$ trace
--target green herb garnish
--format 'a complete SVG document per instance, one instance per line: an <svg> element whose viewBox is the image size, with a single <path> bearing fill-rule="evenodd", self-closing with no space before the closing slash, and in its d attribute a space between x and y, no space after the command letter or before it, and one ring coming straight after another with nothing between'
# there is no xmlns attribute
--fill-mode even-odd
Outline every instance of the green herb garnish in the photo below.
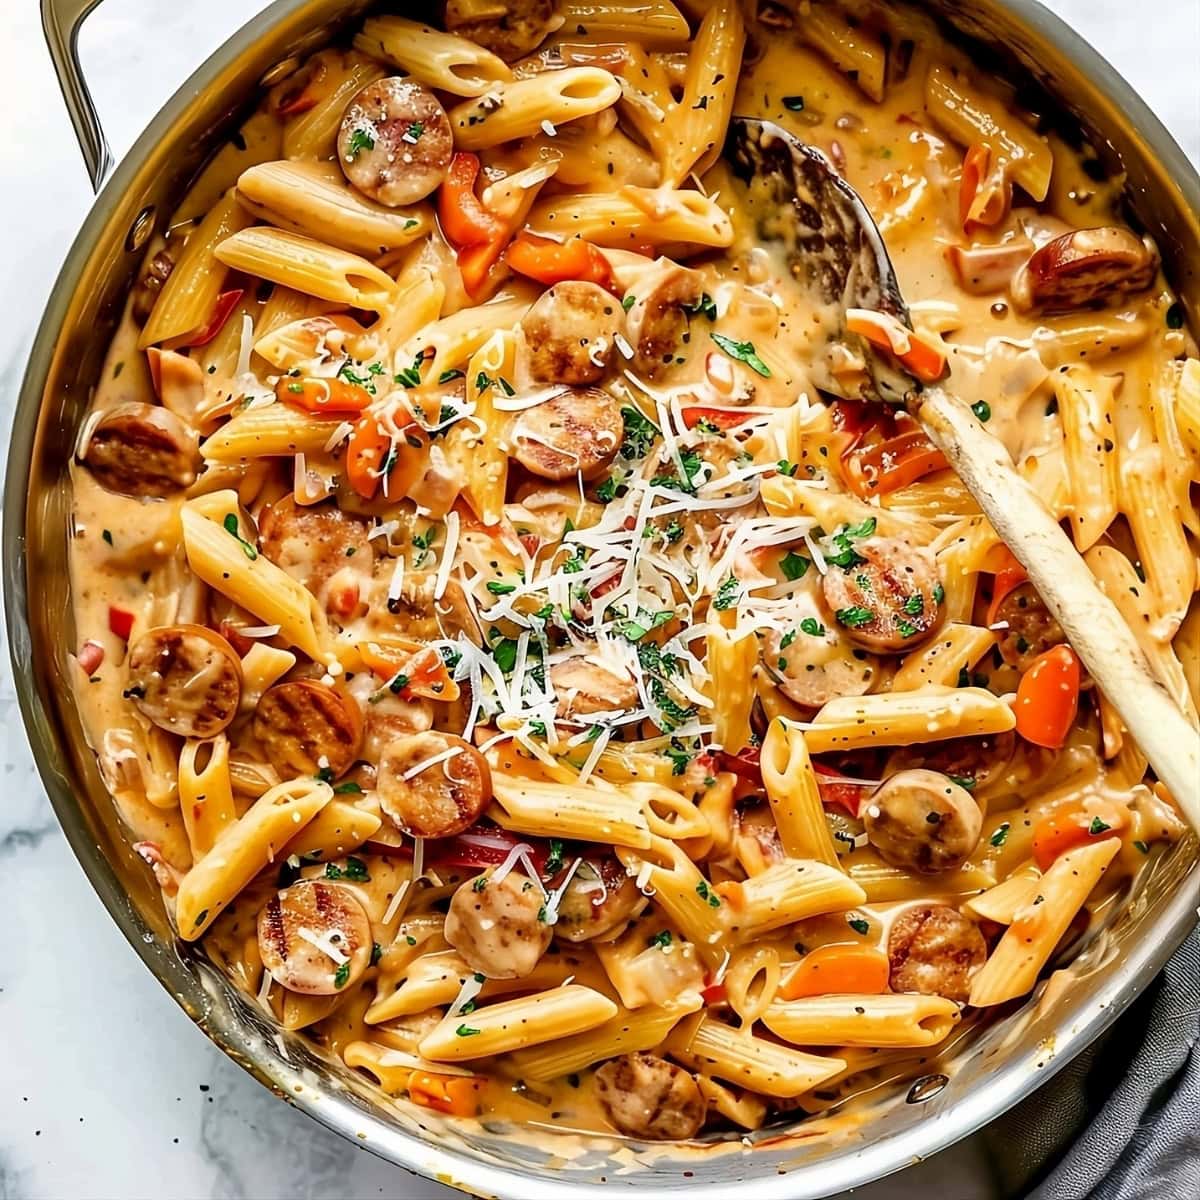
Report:
<svg viewBox="0 0 1200 1200"><path fill-rule="evenodd" d="M730 357L745 364L762 377L771 378L771 371L758 355L753 342L741 342L718 333L714 332L709 335L720 349Z"/></svg>

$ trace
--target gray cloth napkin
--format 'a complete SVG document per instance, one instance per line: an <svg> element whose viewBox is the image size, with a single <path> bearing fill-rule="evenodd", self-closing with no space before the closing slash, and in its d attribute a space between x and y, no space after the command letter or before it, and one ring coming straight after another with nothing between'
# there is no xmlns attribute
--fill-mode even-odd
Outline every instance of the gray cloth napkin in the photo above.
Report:
<svg viewBox="0 0 1200 1200"><path fill-rule="evenodd" d="M1200 931L1198 927L1129 1011L1103 1037L1050 1082L983 1134L998 1178L1004 1182L1006 1195L1027 1191L1027 1200L1200 1200Z"/></svg>

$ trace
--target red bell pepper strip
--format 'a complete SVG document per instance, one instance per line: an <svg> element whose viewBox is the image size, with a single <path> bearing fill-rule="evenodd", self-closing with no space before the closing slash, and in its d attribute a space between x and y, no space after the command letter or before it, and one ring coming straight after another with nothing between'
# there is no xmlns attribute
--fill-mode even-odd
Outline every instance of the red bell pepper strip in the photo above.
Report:
<svg viewBox="0 0 1200 1200"><path fill-rule="evenodd" d="M187 345L191 348L201 347L212 341L220 331L244 295L244 289L233 289L219 294L212 314L207 322L189 338Z"/></svg>

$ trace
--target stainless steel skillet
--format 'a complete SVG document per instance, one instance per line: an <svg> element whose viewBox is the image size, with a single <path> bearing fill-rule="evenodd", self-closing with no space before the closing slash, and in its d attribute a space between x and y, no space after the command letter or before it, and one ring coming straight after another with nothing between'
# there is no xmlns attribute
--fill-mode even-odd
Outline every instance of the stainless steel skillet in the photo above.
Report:
<svg viewBox="0 0 1200 1200"><path fill-rule="evenodd" d="M106 185L68 257L34 343L15 419L5 492L4 579L10 638L22 711L47 790L76 855L114 919L155 975L206 1033L259 1079L344 1136L403 1166L481 1194L551 1200L600 1188L644 1200L693 1192L721 1198L750 1183L760 1200L822 1196L888 1174L967 1135L1028 1094L1103 1031L1148 982L1195 921L1200 878L1192 843L1176 847L1121 915L1076 963L1074 985L1043 1011L1036 998L1001 1024L977 1031L939 1066L950 1081L922 1103L905 1104L908 1081L862 1109L856 1122L800 1125L746 1150L740 1143L693 1151L664 1148L647 1155L609 1141L563 1136L539 1146L528 1131L454 1125L405 1106L378 1108L357 1077L316 1057L301 1040L267 1029L248 1003L194 955L183 955L169 937L155 886L127 846L81 734L68 683L69 610L66 559L66 462L120 302L151 229L166 218L189 178L266 74L320 44L368 7L364 0L278 0L209 59L157 116ZM1100 58L1034 0L927 0L924 6L979 40L1000 70L1028 75L1080 116L1103 153L1127 170L1129 202L1156 241L1193 317L1200 314L1200 177L1149 111ZM77 126L87 135L93 179L103 177L102 137L72 50L77 25L99 0L42 0L44 12Z"/></svg>

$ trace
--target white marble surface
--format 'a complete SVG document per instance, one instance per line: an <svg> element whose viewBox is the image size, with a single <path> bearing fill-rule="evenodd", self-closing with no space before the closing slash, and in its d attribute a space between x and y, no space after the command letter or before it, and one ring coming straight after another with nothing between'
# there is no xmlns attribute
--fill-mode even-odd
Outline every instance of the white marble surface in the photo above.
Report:
<svg viewBox="0 0 1200 1200"><path fill-rule="evenodd" d="M0 962L0 1200L63 1197L159 1198L396 1197L400 1200L446 1200L457 1193L416 1178L354 1148L272 1097L212 1047L158 986L108 920L64 842L34 771L12 692L6 649L0 667L0 880L5 900L5 949ZM0 51L0 259L8 265L0 295L0 437L6 445L12 399L37 317L63 255L90 202L89 191L40 36L34 0L2 0L6 27ZM241 0L106 0L86 26L81 48L114 150L119 157L169 92L257 5ZM1050 0L1060 12L1130 78L1195 160L1200 162L1200 0L1161 0L1150 9L1122 0ZM996 1193L979 1150L969 1143L895 1179L857 1193L871 1200L902 1200L934 1188L952 1200L990 1200Z"/></svg>

